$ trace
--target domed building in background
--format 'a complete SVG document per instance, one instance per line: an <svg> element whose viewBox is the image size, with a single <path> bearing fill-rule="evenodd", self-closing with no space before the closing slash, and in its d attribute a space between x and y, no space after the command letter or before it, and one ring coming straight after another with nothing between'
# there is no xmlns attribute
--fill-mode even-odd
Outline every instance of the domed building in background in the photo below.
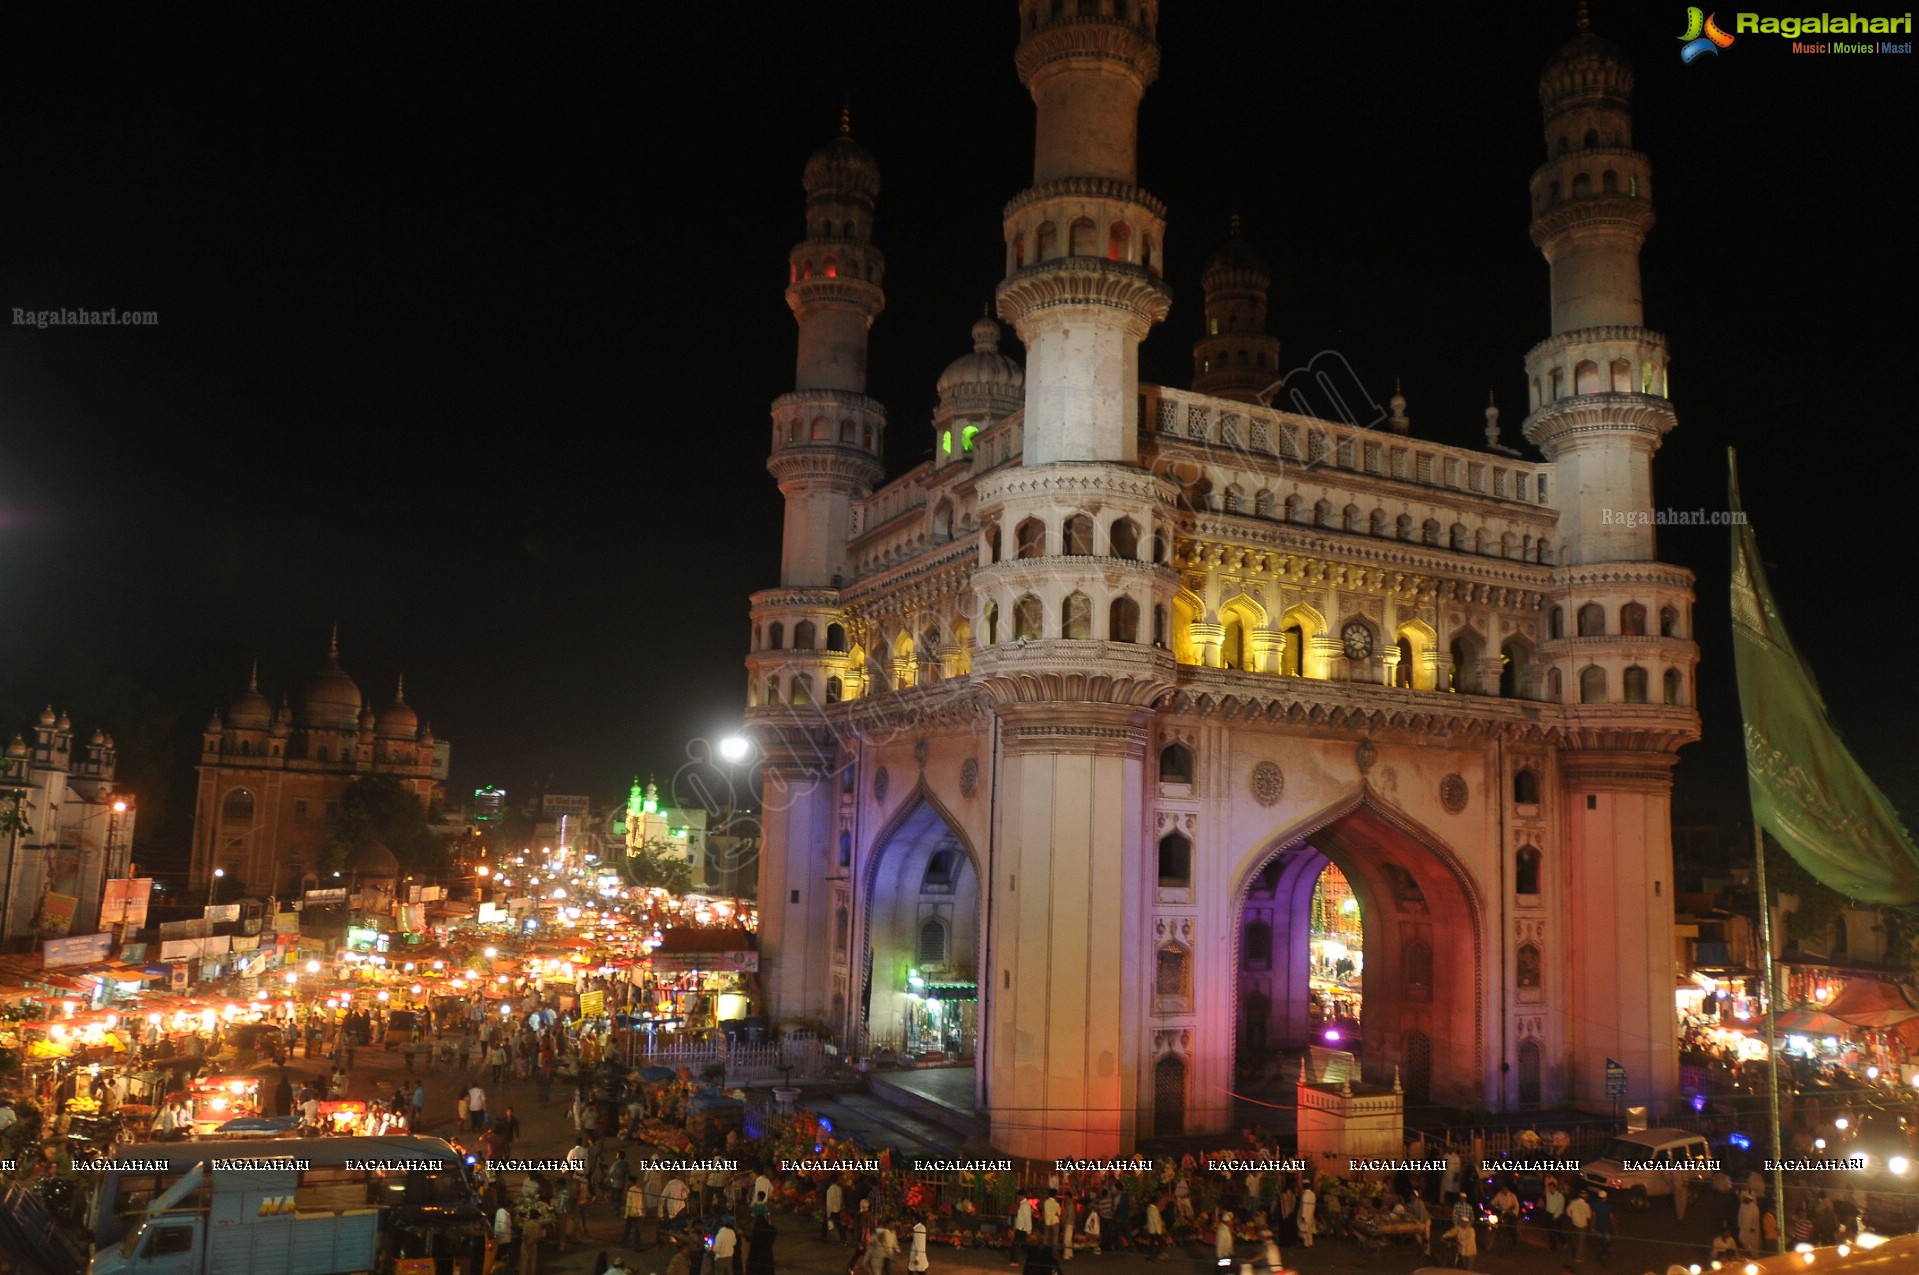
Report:
<svg viewBox="0 0 1919 1275"><path fill-rule="evenodd" d="M221 869L231 888L286 897L318 881L329 835L329 820L351 780L364 775L390 775L428 807L443 799L450 749L404 700L404 679L399 679L392 703L375 711L354 679L339 666L337 632L321 667L300 683L296 696L275 708L260 690L257 663L245 689L222 712L216 711L203 731L192 846L191 888L204 888L213 869Z"/></svg>

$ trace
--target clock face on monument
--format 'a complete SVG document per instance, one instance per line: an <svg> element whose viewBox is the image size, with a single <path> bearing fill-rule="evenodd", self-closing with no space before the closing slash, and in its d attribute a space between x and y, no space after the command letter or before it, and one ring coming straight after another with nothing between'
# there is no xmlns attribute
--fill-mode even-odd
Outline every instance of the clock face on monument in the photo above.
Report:
<svg viewBox="0 0 1919 1275"><path fill-rule="evenodd" d="M1372 635L1370 629L1358 622L1347 624L1342 633L1342 641L1345 654L1349 659L1358 660L1367 658L1372 653Z"/></svg>

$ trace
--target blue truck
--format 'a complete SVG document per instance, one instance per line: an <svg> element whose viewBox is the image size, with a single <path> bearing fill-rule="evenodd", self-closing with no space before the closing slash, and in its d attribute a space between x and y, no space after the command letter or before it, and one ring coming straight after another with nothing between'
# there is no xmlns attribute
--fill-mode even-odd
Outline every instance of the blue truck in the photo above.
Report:
<svg viewBox="0 0 1919 1275"><path fill-rule="evenodd" d="M465 1154L441 1138L399 1136L200 1140L123 1146L91 1168L94 1190L89 1214L95 1245L88 1275L352 1275L393 1269L421 1275L483 1275L488 1252L485 1222Z"/></svg>

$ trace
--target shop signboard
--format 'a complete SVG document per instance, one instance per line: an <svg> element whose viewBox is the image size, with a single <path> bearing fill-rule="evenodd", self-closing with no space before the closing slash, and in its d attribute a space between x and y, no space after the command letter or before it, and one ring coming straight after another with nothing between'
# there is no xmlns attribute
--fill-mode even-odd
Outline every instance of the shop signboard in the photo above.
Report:
<svg viewBox="0 0 1919 1275"><path fill-rule="evenodd" d="M652 969L657 972L757 972L759 968L759 953L755 951L738 951L671 954L656 952L649 958Z"/></svg>
<svg viewBox="0 0 1919 1275"><path fill-rule="evenodd" d="M159 937L163 940L169 940L204 936L211 933L211 923L202 918L159 923Z"/></svg>
<svg viewBox="0 0 1919 1275"><path fill-rule="evenodd" d="M479 923L484 924L500 922L506 919L506 915L499 905L493 902L482 902L479 906L477 917Z"/></svg>
<svg viewBox="0 0 1919 1275"><path fill-rule="evenodd" d="M140 928L145 925L153 883L153 878L115 878L106 881L101 916L101 925L123 924L130 928Z"/></svg>
<svg viewBox="0 0 1919 1275"><path fill-rule="evenodd" d="M236 903L219 905L208 905L205 909L205 917L208 922L213 923L234 922L240 919L240 905Z"/></svg>
<svg viewBox="0 0 1919 1275"><path fill-rule="evenodd" d="M590 805L589 797L582 795L569 795L547 794L541 798L541 814L544 819L551 821L563 817L582 818L587 815Z"/></svg>
<svg viewBox="0 0 1919 1275"><path fill-rule="evenodd" d="M307 906L323 906L345 904L347 897L347 890L343 887L322 889L310 889L304 892L304 901Z"/></svg>
<svg viewBox="0 0 1919 1275"><path fill-rule="evenodd" d="M284 911L276 913L274 920L274 929L277 934L297 934L299 930L299 913L295 911Z"/></svg>
<svg viewBox="0 0 1919 1275"><path fill-rule="evenodd" d="M605 1013L605 992L601 989L596 989L582 993L579 999L580 1013L584 1016L596 1016Z"/></svg>
<svg viewBox="0 0 1919 1275"><path fill-rule="evenodd" d="M62 937L67 934L72 922L78 901L76 896L58 893L48 893L43 898L39 931L43 937Z"/></svg>
<svg viewBox="0 0 1919 1275"><path fill-rule="evenodd" d="M171 969L170 986L175 990L185 990L190 984L190 970L188 964L181 963L172 965Z"/></svg>
<svg viewBox="0 0 1919 1275"><path fill-rule="evenodd" d="M164 941L161 946L161 960L172 961L211 957L225 954L230 950L231 936L204 936Z"/></svg>
<svg viewBox="0 0 1919 1275"><path fill-rule="evenodd" d="M106 960L111 953L112 937L108 932L50 940L44 942L43 967L50 969L66 966L85 964Z"/></svg>
<svg viewBox="0 0 1919 1275"><path fill-rule="evenodd" d="M148 944L142 942L122 944L121 960L128 964L142 964L147 958Z"/></svg>

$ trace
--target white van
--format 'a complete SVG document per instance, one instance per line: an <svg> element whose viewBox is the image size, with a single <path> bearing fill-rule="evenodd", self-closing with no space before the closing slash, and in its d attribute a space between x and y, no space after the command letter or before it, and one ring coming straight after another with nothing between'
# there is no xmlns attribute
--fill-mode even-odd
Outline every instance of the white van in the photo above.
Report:
<svg viewBox="0 0 1919 1275"><path fill-rule="evenodd" d="M1628 1206L1641 1207L1651 1197L1671 1195L1674 1171L1683 1170L1690 1177L1705 1179L1720 1171L1705 1135L1679 1129L1657 1128L1623 1135L1615 1139L1601 1156L1581 1165L1580 1180L1588 1189L1603 1189Z"/></svg>

